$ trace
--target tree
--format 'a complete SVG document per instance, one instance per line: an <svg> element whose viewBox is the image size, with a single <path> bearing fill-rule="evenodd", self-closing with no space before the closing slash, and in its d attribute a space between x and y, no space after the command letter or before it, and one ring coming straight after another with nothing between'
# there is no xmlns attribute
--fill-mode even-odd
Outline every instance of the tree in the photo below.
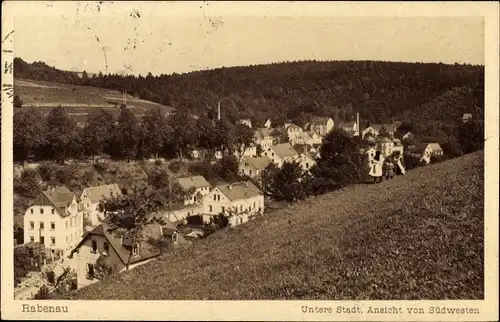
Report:
<svg viewBox="0 0 500 322"><path fill-rule="evenodd" d="M41 193L42 189L40 182L41 178L37 171L33 169L27 169L22 172L20 176L14 179L14 193L18 195L26 198L33 199L37 197Z"/></svg>
<svg viewBox="0 0 500 322"><path fill-rule="evenodd" d="M113 149L113 153L116 157L124 159L128 162L136 156L137 149L137 145L139 140L137 136L138 132L138 126L136 117L131 110L122 105L118 119L118 124L117 124L114 132Z"/></svg>
<svg viewBox="0 0 500 322"><path fill-rule="evenodd" d="M144 130L145 136L144 145L145 143L145 150L148 155L154 154L157 159L158 156L162 151L165 144L167 142L173 131L173 130L168 124L164 115L164 113L160 107L155 108L147 111L143 118L143 122L142 125Z"/></svg>
<svg viewBox="0 0 500 322"><path fill-rule="evenodd" d="M35 294L34 299L43 300L50 299L50 296L49 289L46 285L42 285L39 289L37 293Z"/></svg>
<svg viewBox="0 0 500 322"><path fill-rule="evenodd" d="M244 153L245 149L254 143L255 139L254 137L254 133L251 128L243 124L237 124L235 128L235 140L237 151L240 156Z"/></svg>
<svg viewBox="0 0 500 322"><path fill-rule="evenodd" d="M304 174L299 164L294 162L284 162L281 168L269 167L265 169L265 188L267 193L277 200L283 200L291 203L292 202L306 198L307 194L301 182Z"/></svg>
<svg viewBox="0 0 500 322"><path fill-rule="evenodd" d="M13 103L13 107L16 108L21 108L23 104L23 102L21 98L17 95L14 95Z"/></svg>
<svg viewBox="0 0 500 322"><path fill-rule="evenodd" d="M160 218L152 217L150 215L156 213L160 209L161 203L153 188L147 187L136 187L129 193L105 200L100 203L99 208L103 215L100 221L107 224L111 233L119 237L125 238L131 241L131 246L141 241L144 227L149 224L154 223L164 224ZM133 253L133 247L129 247L129 254L126 265L126 270L128 270Z"/></svg>
<svg viewBox="0 0 500 322"><path fill-rule="evenodd" d="M110 266L106 260L106 257L102 256L99 256L94 264L94 277L100 280L101 280L111 275L115 272L114 268Z"/></svg>
<svg viewBox="0 0 500 322"><path fill-rule="evenodd" d="M464 153L469 153L484 149L484 121L475 118L459 125L457 129L457 133L458 141L460 145L461 149Z"/></svg>
<svg viewBox="0 0 500 322"><path fill-rule="evenodd" d="M103 109L99 109L90 113L85 125L83 132L83 138L86 155L92 156L92 157L95 162L95 156L98 155L108 148L109 150L109 145L113 131L115 119L111 113Z"/></svg>
<svg viewBox="0 0 500 322"><path fill-rule="evenodd" d="M320 194L346 186L346 185L358 182L362 178L364 169L366 168L363 158L359 151L359 145L358 141L353 140L342 131L336 130L332 130L324 139L322 144L320 157L311 171L314 177L314 183L311 188L315 194Z"/></svg>
<svg viewBox="0 0 500 322"><path fill-rule="evenodd" d="M13 157L15 161L21 161L24 163L38 148L42 142L44 129L43 122L44 118L38 109L20 109L14 111L13 120Z"/></svg>
<svg viewBox="0 0 500 322"><path fill-rule="evenodd" d="M44 137L45 135L45 143L44 149L48 157L56 160L62 164L70 156L71 146L74 140L77 129L75 121L69 117L67 111L60 106L51 110L47 116Z"/></svg>
<svg viewBox="0 0 500 322"><path fill-rule="evenodd" d="M216 171L221 178L229 183L233 182L241 180L238 175L239 167L238 161L234 155L229 155L222 158L216 165Z"/></svg>
<svg viewBox="0 0 500 322"><path fill-rule="evenodd" d="M222 118L216 122L216 132L215 141L219 144L218 148L219 148L223 151L228 151L230 155L234 148L236 141L236 137L235 126L226 119Z"/></svg>
<svg viewBox="0 0 500 322"><path fill-rule="evenodd" d="M45 272L44 276L46 280L55 290L57 292L61 294L68 292L72 287L76 279L76 271L68 266L63 268L63 272L58 276L56 276L55 272L51 270Z"/></svg>
<svg viewBox="0 0 500 322"><path fill-rule="evenodd" d="M88 86L90 82L90 80L86 71L84 70L82 74L82 77L81 82L83 86Z"/></svg>
<svg viewBox="0 0 500 322"><path fill-rule="evenodd" d="M387 137L385 138L389 138L389 133L387 129L383 126L382 126L378 134L378 137L382 138Z"/></svg>
<svg viewBox="0 0 500 322"><path fill-rule="evenodd" d="M184 157L184 153L187 147L195 143L196 139L195 130L192 118L186 110L182 109L177 109L173 115L168 119L168 123L173 130L171 139L166 146L167 150L173 151L177 154L182 158Z"/></svg>

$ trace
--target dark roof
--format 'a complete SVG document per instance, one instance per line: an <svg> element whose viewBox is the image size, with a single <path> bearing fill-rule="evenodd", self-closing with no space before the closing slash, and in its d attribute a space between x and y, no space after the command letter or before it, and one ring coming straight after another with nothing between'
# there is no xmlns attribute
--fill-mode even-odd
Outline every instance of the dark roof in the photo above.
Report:
<svg viewBox="0 0 500 322"><path fill-rule="evenodd" d="M298 154L289 143L284 143L276 145L275 145L270 148L275 152L275 153L278 157L282 158L295 156Z"/></svg>
<svg viewBox="0 0 500 322"><path fill-rule="evenodd" d="M248 162L254 169L258 170L262 170L266 168L272 162L270 158L266 156L260 156L258 157L246 158L241 161L244 163Z"/></svg>
<svg viewBox="0 0 500 322"><path fill-rule="evenodd" d="M331 118L327 117L314 117L311 121L310 123L316 125L326 125L329 119Z"/></svg>
<svg viewBox="0 0 500 322"><path fill-rule="evenodd" d="M60 186L55 188L44 191L33 201L32 205L50 205L54 207L63 218L69 215L65 212L64 209L69 206L75 196L66 186Z"/></svg>
<svg viewBox="0 0 500 322"><path fill-rule="evenodd" d="M84 193L85 191L92 202L92 203L96 203L102 201L102 200L110 198L117 195L121 195L122 193L118 185L119 184L108 184L110 185L105 185L95 186L87 188L84 189Z"/></svg>
<svg viewBox="0 0 500 322"><path fill-rule="evenodd" d="M232 201L248 198L254 197L255 196L262 195L262 193L252 182L248 181L244 181L240 182L217 186L218 189Z"/></svg>
<svg viewBox="0 0 500 322"><path fill-rule="evenodd" d="M357 123L354 121L348 121L346 122L341 122L339 125L340 128L344 128L346 127L351 128Z"/></svg>
<svg viewBox="0 0 500 322"><path fill-rule="evenodd" d="M397 125L395 124L371 124L370 127L372 127L374 129L379 132L382 128L383 127L389 132L396 132L397 128Z"/></svg>

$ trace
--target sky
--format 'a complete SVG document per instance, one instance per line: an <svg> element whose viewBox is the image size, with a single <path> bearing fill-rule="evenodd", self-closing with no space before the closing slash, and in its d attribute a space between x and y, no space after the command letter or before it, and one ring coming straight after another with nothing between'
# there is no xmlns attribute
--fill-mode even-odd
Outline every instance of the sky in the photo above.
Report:
<svg viewBox="0 0 500 322"><path fill-rule="evenodd" d="M187 4L183 10L164 4L137 3L132 5L87 3L82 2L62 3L53 2L49 4L31 4L29 10L21 10L15 17L15 34L14 43L15 55L28 62L41 61L63 70L144 75L150 72L154 75L177 73L228 66L237 66L309 59L322 60L372 60L420 62L466 63L484 65L484 23L482 17L436 16L378 16L374 17L348 16L325 12L321 13L298 9L285 12L270 10L251 11L252 6L246 6L237 12L211 8L204 3L193 2L189 4L193 10L186 14ZM260 4L252 3L254 9Z"/></svg>

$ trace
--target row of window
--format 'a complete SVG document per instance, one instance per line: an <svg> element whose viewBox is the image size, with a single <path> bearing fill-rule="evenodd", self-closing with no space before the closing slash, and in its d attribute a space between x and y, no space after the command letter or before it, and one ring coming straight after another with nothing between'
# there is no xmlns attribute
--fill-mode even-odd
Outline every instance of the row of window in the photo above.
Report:
<svg viewBox="0 0 500 322"><path fill-rule="evenodd" d="M54 246L56 243L56 238L54 237L50 237L51 242L50 245ZM44 236L40 236L40 244L45 245L45 238ZM30 242L34 243L33 242L35 241L34 236L30 236L29 239L30 237Z"/></svg>
<svg viewBox="0 0 500 322"><path fill-rule="evenodd" d="M92 251L93 253L97 253L98 247L97 242L96 240L92 240ZM109 244L106 242L104 242L103 247L105 252L108 253L109 253Z"/></svg>
<svg viewBox="0 0 500 322"><path fill-rule="evenodd" d="M256 206L256 202L253 202L253 208L251 204L248 208L249 209L244 209L250 211L253 209L257 209ZM209 212L212 213L213 211L213 206L211 205L209 205ZM224 213L226 209L225 208L223 205L221 208L221 212ZM243 212L243 205L240 205L240 209L239 207L240 212ZM260 204L259 205L260 207Z"/></svg>
<svg viewBox="0 0 500 322"><path fill-rule="evenodd" d="M81 216L77 215L75 218L71 217L70 216L69 224L67 220L65 223L66 229L68 229L68 226L71 227L79 225L82 223L82 219ZM45 223L42 221L40 221L39 225L39 229L43 231L45 227ZM50 222L50 230L54 230L56 229L56 225L55 222ZM35 229L35 223L34 221L30 221L30 229L33 230Z"/></svg>
<svg viewBox="0 0 500 322"><path fill-rule="evenodd" d="M43 221L42 220L39 224L39 226L40 230L44 230L45 225ZM30 221L30 229L34 231L35 225L34 221ZM55 230L55 222L50 222L50 230Z"/></svg>
<svg viewBox="0 0 500 322"><path fill-rule="evenodd" d="M44 209L42 208L39 209L40 214L44 214ZM30 210L30 213L33 214L34 214L34 210L33 206ZM55 210L53 207L51 210L51 214L55 214Z"/></svg>

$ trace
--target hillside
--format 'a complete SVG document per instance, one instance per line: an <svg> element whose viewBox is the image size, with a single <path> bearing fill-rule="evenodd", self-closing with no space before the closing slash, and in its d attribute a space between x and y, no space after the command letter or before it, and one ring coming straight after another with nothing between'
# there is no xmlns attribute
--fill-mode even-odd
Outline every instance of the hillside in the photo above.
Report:
<svg viewBox="0 0 500 322"><path fill-rule="evenodd" d="M48 80L80 85L88 85L127 92L141 98L177 108L188 109L192 114L214 116L217 101L221 101L223 115L231 120L244 117L252 119L252 123L260 127L268 117L278 123L291 118L301 125L309 120L313 115L333 117L335 121L353 119L356 112L360 112L363 123L374 122L386 122L393 118L402 118L409 110L419 115L420 106L447 92L467 90L470 97L467 101L454 107L454 114L459 116L466 110L472 110L477 105L481 108L484 84L484 66L450 65L431 63L415 63L368 61L304 61L277 63L256 66L234 67L172 75L123 76L111 74L80 78L41 63L29 64L16 57L14 64L14 77L37 80Z"/></svg>
<svg viewBox="0 0 500 322"><path fill-rule="evenodd" d="M24 107L35 107L41 110L45 114L51 109L60 105L69 108L69 114L78 119L85 119L85 116L93 109L98 108L102 108L115 113L119 112L118 106L122 103L122 95L119 91L88 86L75 85L45 81L38 81L26 79L16 78L14 82L15 92L21 99ZM163 108L168 113L172 108L156 103L136 98L127 94L127 105L136 115L142 115L147 110L159 106Z"/></svg>
<svg viewBox="0 0 500 322"><path fill-rule="evenodd" d="M382 300L407 300L482 299L484 295L483 282L483 224L484 201L483 170L484 157L481 151L441 163L415 169L404 176L376 185L355 185L270 213L249 223L228 231L221 231L188 247L128 272L67 295L67 299L118 300L257 300L261 299Z"/></svg>

